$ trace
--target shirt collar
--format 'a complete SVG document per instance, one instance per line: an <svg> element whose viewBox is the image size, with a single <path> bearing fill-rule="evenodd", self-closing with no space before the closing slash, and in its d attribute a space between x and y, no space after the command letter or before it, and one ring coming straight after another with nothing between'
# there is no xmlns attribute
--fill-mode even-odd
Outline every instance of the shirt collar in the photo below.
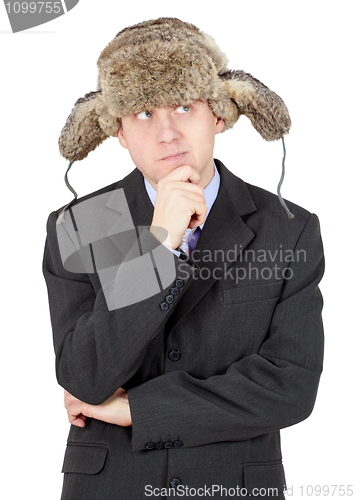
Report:
<svg viewBox="0 0 355 500"><path fill-rule="evenodd" d="M207 211L206 220L214 202L217 196L220 184L220 175L214 162L214 175L208 185L204 189L204 196L206 200ZM144 181L147 193L150 199L153 206L155 206L155 201L157 192L147 180L144 176ZM202 230L205 223L204 223L199 226L201 230Z"/></svg>

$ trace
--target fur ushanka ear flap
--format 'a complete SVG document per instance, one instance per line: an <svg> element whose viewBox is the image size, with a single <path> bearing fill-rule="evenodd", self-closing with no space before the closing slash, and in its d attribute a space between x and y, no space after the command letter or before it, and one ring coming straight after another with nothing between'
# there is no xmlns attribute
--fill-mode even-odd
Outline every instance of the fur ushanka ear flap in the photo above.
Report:
<svg viewBox="0 0 355 500"><path fill-rule="evenodd" d="M250 120L253 126L265 140L270 141L279 139L284 135L288 133L291 126L291 122L287 108L282 99L259 81L251 75L242 71L229 71L220 76L227 88L229 98L237 104L238 113L246 115Z"/></svg>
<svg viewBox="0 0 355 500"><path fill-rule="evenodd" d="M109 136L117 137L122 117L159 107L187 105L196 100L207 100L214 115L225 122L224 130L232 128L241 114L246 115L260 135L268 141L280 139L289 131L291 123L287 108L281 98L248 73L227 69L228 59L211 37L193 25L174 18L160 18L132 26L121 31L116 36L101 53L97 63L99 72L97 90L89 93L77 100L60 134L59 147L61 155L71 161L64 178L69 189L77 196L67 181L67 173L73 162L83 159ZM59 217L57 223L63 222L63 217Z"/></svg>
<svg viewBox="0 0 355 500"><path fill-rule="evenodd" d="M102 129L99 122L99 115L101 91L87 93L84 97L77 100L71 113L68 118L59 138L59 146L61 154L71 162L82 160L93 150L105 140L108 136Z"/></svg>

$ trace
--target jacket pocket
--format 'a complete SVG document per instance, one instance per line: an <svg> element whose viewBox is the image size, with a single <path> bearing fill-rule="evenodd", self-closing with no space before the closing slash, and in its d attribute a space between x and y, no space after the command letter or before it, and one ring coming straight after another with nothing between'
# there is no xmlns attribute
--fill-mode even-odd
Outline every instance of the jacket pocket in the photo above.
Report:
<svg viewBox="0 0 355 500"><path fill-rule="evenodd" d="M248 464L244 464L244 486L247 490L249 495L253 496L283 498L283 492L286 488L286 483L283 464L280 460L276 462Z"/></svg>
<svg viewBox="0 0 355 500"><path fill-rule="evenodd" d="M87 443L77 443L69 442L68 441L61 473L71 473L94 474L100 473L104 466L108 452L108 448L103 445Z"/></svg>
<svg viewBox="0 0 355 500"><path fill-rule="evenodd" d="M251 302L270 299L274 299L279 297L280 292L282 285L282 280L276 282L260 285L239 287L235 288L225 289L223 293L224 304L227 305L231 304Z"/></svg>

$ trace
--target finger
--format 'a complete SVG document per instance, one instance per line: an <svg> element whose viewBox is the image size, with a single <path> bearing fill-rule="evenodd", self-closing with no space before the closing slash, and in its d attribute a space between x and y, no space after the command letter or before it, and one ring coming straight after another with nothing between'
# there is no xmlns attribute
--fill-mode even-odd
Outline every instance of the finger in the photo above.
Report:
<svg viewBox="0 0 355 500"><path fill-rule="evenodd" d="M67 409L67 413L69 421L71 422L76 419L80 419L86 422L87 416L82 413L80 413L74 412L69 409L68 411Z"/></svg>
<svg viewBox="0 0 355 500"><path fill-rule="evenodd" d="M87 418L85 415L81 414L76 416L74 415L72 415L72 419L79 419L85 422ZM68 417L70 413L71 412L68 412Z"/></svg>
<svg viewBox="0 0 355 500"><path fill-rule="evenodd" d="M81 406L80 404L75 404L70 406L70 407L67 411L68 419L71 424L81 427L84 427L87 416L88 411L84 409L84 404L88 407L91 406L81 402ZM82 413L86 411L86 414Z"/></svg>
<svg viewBox="0 0 355 500"><path fill-rule="evenodd" d="M207 211L207 206L201 203L196 203L194 206L195 213L192 214L188 227L188 228L192 229L197 227L204 223L206 219Z"/></svg>
<svg viewBox="0 0 355 500"><path fill-rule="evenodd" d="M174 189L174 194L178 195L183 196L195 202L205 204L206 200L204 196L199 191L191 190L186 190L181 188L181 184L179 184L179 186Z"/></svg>
<svg viewBox="0 0 355 500"><path fill-rule="evenodd" d="M78 417L74 417L70 416L72 417L68 418L70 423L73 425L80 427L85 427L85 422L82 418Z"/></svg>
<svg viewBox="0 0 355 500"><path fill-rule="evenodd" d="M86 404L88 403L78 402L80 403L75 403L71 405L70 406L68 410L67 410L72 416L77 417L82 415L88 417L95 417L95 410L97 413L97 406Z"/></svg>
<svg viewBox="0 0 355 500"><path fill-rule="evenodd" d="M67 411L67 415L69 422L75 425L77 425L77 422L81 421L79 420L83 421L82 416L82 414L77 415L72 413L69 411Z"/></svg>
<svg viewBox="0 0 355 500"><path fill-rule="evenodd" d="M185 196L186 194L187 193L191 193L199 196L204 197L204 189L200 186L195 184L173 180L170 180L165 183L170 186L169 187L171 191L176 190L180 190Z"/></svg>
<svg viewBox="0 0 355 500"><path fill-rule="evenodd" d="M200 181L200 177L201 177L197 170L192 167L189 165L184 165L175 169L162 179L160 182L168 179L182 181L182 182L189 181L193 184L198 184Z"/></svg>

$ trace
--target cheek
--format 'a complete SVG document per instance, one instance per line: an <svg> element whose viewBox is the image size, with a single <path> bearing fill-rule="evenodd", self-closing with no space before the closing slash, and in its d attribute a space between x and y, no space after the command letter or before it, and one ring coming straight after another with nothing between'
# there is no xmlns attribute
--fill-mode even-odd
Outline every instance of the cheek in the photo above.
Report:
<svg viewBox="0 0 355 500"><path fill-rule="evenodd" d="M149 175L149 171L152 164L156 155L153 150L151 141L147 140L147 137L139 136L134 138L136 139L129 145L129 152L132 159L134 163L140 170Z"/></svg>
<svg viewBox="0 0 355 500"><path fill-rule="evenodd" d="M132 154L137 157L140 157L147 153L149 149L149 142L146 137L145 134L135 134L131 141L127 141L129 149Z"/></svg>
<svg viewBox="0 0 355 500"><path fill-rule="evenodd" d="M199 128L197 133L195 130L195 142L198 146L202 153L206 153L213 149L215 136L214 130L213 126L212 128L209 124L206 124L206 126L200 129Z"/></svg>

